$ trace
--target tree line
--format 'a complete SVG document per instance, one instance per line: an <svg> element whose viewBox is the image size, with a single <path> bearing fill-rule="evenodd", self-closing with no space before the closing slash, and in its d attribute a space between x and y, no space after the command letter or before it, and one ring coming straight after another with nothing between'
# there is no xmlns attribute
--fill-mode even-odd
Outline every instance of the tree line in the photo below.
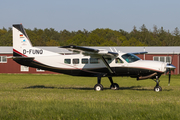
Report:
<svg viewBox="0 0 180 120"><path fill-rule="evenodd" d="M52 28L48 29L47 28L43 30L41 29L34 28L33 30L29 29L25 29L31 41L34 46L64 46L68 45L89 46L180 46L180 33L178 28L176 27L173 32L167 31L162 28L164 27L162 27L158 29L156 25L154 25L153 30L148 30L144 24L139 28L139 30L134 26L132 31L131 32L127 32L121 29L119 30L112 30L108 28L104 29L100 28L98 28L92 31L87 31L85 28L84 30L72 31L71 32L66 30L59 31L59 32ZM12 46L12 28L3 28L1 29L0 30L0 46Z"/></svg>

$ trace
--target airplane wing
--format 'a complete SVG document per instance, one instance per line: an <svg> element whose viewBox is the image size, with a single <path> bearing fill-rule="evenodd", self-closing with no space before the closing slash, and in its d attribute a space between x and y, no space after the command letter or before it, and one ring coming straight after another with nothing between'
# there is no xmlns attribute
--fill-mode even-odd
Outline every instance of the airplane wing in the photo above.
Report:
<svg viewBox="0 0 180 120"><path fill-rule="evenodd" d="M111 74L114 74L115 73L111 67L110 67L108 62L106 61L105 57L111 56L115 57L119 55L117 52L112 52L102 49L96 49L85 47L78 46L72 45L68 46L63 46L60 48L65 48L71 51L76 52L81 52L82 54L91 56L98 57L102 60ZM136 54L134 55L139 54L145 54L148 52L136 52L134 53L130 53L132 54Z"/></svg>
<svg viewBox="0 0 180 120"><path fill-rule="evenodd" d="M120 55L116 52L112 52L102 49L96 49L85 47L78 46L72 45L68 46L63 46L60 48L65 48L71 51L76 52L82 52L82 54L89 55L93 55L91 56L96 55L98 55L103 56L101 55L110 56L116 56Z"/></svg>
<svg viewBox="0 0 180 120"><path fill-rule="evenodd" d="M85 55L96 56L98 56L100 59L101 57L101 59L104 63L111 74L114 74L115 73L109 65L105 58L107 56L113 56L115 57L119 55L117 52L112 52L102 49L96 49L84 47L72 45L68 46L64 46L60 48L65 48L71 51L76 52L80 52Z"/></svg>
<svg viewBox="0 0 180 120"><path fill-rule="evenodd" d="M147 54L149 52L137 52L133 53L130 53L135 55L140 54Z"/></svg>

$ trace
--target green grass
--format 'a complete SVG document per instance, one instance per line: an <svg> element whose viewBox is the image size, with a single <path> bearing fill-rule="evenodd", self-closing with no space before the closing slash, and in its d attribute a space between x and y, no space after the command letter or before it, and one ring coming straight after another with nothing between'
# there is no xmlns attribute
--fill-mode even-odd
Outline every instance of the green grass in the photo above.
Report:
<svg viewBox="0 0 180 120"><path fill-rule="evenodd" d="M134 79L126 77L114 77L114 82L118 83L121 88L118 90L109 90L110 83L107 78L102 78L102 83L104 87L104 90L99 92L92 90L97 81L95 77L75 77L63 75L44 75L22 74L0 74L0 119L18 119L22 120L35 119L51 120L49 119L66 120L72 120L76 119L83 120L110 120L119 119L126 120L130 119L135 120L155 120L153 119L162 120L176 120L180 119L180 76L176 75L172 76L171 83L168 87L168 76L162 76L160 80L161 80L160 85L164 91L156 93L153 90L156 83L153 80L137 81Z"/></svg>

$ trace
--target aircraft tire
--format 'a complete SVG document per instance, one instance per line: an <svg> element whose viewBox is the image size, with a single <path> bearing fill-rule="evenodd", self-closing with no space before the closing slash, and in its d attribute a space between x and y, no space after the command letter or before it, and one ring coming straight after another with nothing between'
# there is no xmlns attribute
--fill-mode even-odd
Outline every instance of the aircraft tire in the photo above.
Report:
<svg viewBox="0 0 180 120"><path fill-rule="evenodd" d="M103 85L101 84L96 84L94 87L95 92L96 91L100 91L103 90Z"/></svg>
<svg viewBox="0 0 180 120"><path fill-rule="evenodd" d="M162 89L160 86L155 86L154 89L155 92L159 92L163 90Z"/></svg>
<svg viewBox="0 0 180 120"><path fill-rule="evenodd" d="M110 89L117 90L119 90L119 85L117 83L113 83L112 85L111 83Z"/></svg>

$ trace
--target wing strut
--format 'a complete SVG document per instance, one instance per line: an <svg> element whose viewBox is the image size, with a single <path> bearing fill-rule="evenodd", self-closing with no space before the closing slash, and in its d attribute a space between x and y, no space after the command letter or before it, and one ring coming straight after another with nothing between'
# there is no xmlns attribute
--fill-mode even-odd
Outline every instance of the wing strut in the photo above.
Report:
<svg viewBox="0 0 180 120"><path fill-rule="evenodd" d="M104 63L108 69L110 73L113 73L111 74L115 73L111 68L103 56L101 56L101 58Z"/></svg>

